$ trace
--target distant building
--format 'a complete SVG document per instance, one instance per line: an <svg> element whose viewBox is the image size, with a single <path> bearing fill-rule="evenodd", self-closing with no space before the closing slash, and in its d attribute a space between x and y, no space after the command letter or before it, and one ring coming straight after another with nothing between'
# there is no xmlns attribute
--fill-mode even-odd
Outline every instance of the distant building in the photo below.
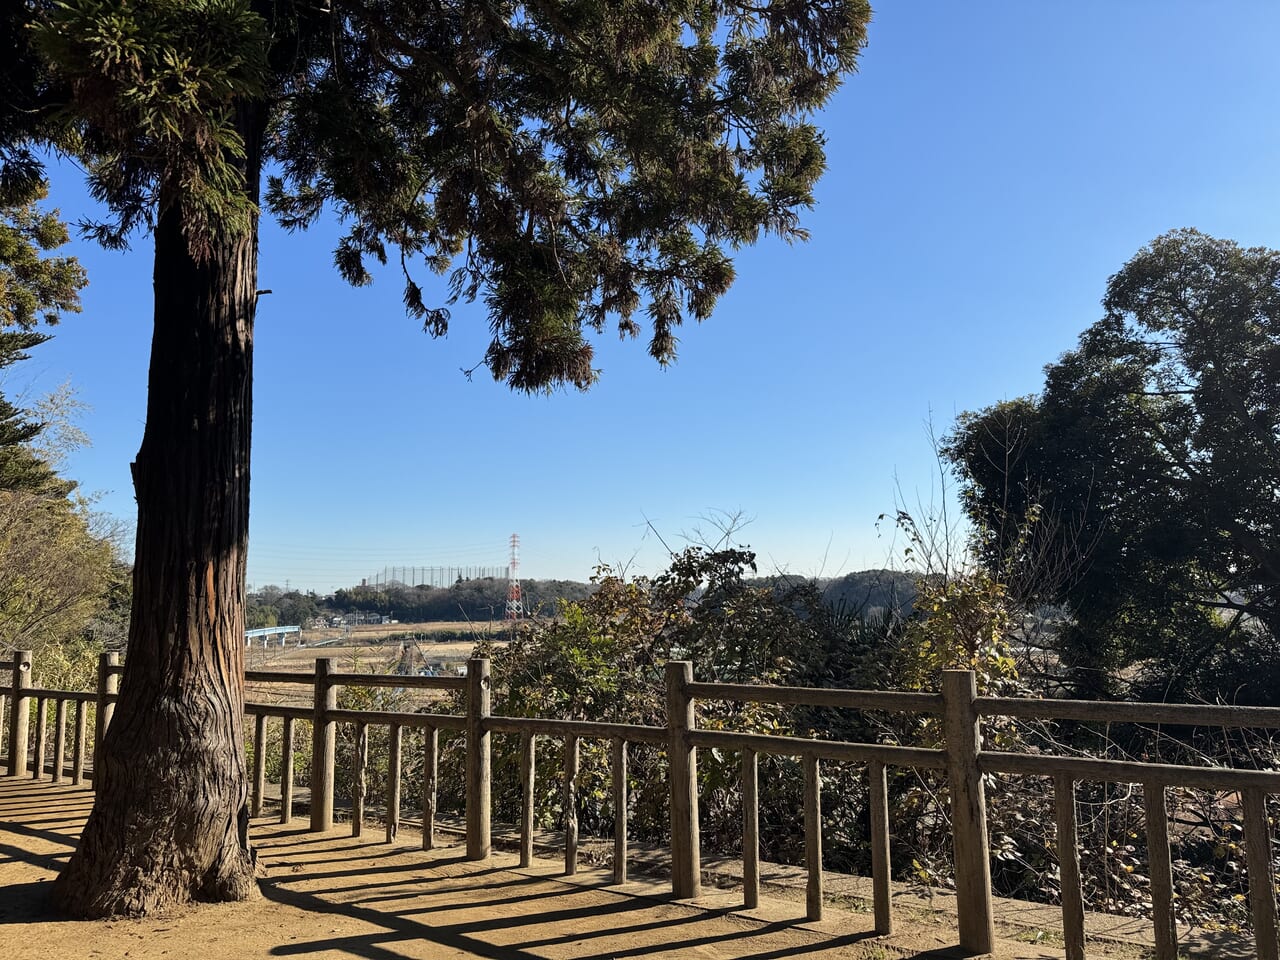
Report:
<svg viewBox="0 0 1280 960"><path fill-rule="evenodd" d="M360 611L350 611L344 615L331 617L330 625L336 627L362 625L376 625L389 624L394 622L390 617L374 612Z"/></svg>

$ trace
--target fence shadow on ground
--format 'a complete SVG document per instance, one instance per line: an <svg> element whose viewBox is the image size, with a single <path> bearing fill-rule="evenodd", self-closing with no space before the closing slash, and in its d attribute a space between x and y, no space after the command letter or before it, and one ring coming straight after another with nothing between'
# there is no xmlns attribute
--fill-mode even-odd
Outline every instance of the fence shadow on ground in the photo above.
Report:
<svg viewBox="0 0 1280 960"><path fill-rule="evenodd" d="M849 947L875 939L871 931L827 935L797 930L794 918L765 922L726 918L735 910L698 908L676 902L655 885L643 885L645 893L608 887L608 878L561 880L554 863L543 861L530 873L514 871L508 863L476 863L451 850L426 853L399 848L397 862L387 862L388 847L330 835L325 846L265 829L258 841L267 873L261 889L272 902L363 928L360 932L327 936L280 945L271 951L273 956L301 956L325 949L371 960L394 960L412 955L410 944L424 942L490 960L539 960L549 955L573 956L576 960L623 960L629 958L696 955L704 947L745 960L781 960L785 957L850 957ZM907 954L921 958L955 956L945 951Z"/></svg>
<svg viewBox="0 0 1280 960"><path fill-rule="evenodd" d="M384 898L374 898L382 907L336 902L268 880L263 884L264 895L276 902L319 915L339 915L382 927L378 932L292 943L271 951L274 956L302 956L328 949L371 960L391 960L401 956L392 947L398 942L425 941L489 960L545 960L545 948L597 944L599 949L571 953L575 960L617 960L661 954L675 956L708 945L722 949L735 940L751 940L753 949L734 955L740 960L770 960L836 952L875 937L869 932L814 940L806 945L788 941L771 948L767 942L776 935L794 931L794 922L785 921L704 933L698 929L730 912L687 909L686 915L645 919L654 909L653 902L633 896L604 907L596 902L550 910L534 915L502 916L502 908L538 900L583 899L581 890L543 891L501 900L482 900L459 906L387 910ZM594 926L563 934L536 936L506 944L492 942L503 933L525 928L558 927L587 921ZM492 916L481 920L440 921L440 913L469 911L473 908L495 911ZM929 952L913 957L955 957L954 951Z"/></svg>

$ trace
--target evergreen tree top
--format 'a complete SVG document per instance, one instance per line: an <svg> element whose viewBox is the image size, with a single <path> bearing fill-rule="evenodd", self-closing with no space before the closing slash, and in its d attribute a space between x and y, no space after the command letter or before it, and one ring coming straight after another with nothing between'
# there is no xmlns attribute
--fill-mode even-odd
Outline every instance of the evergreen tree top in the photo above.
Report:
<svg viewBox="0 0 1280 960"><path fill-rule="evenodd" d="M486 304L493 336L485 360L494 376L521 390L590 385L596 376L584 330L600 331L612 320L623 337L637 337L646 318L649 353L663 365L675 358L677 326L706 318L733 278L731 250L768 232L792 242L806 235L798 220L825 165L822 134L807 118L829 99L865 45L870 9L865 0L784 0L777 2L598 0L499 2L492 0L335 0L329 3L252 0L70 0L37 6L35 37L48 63L49 114L74 118L59 135L90 165L92 189L116 214L95 232L106 243L121 243L133 229L152 223L158 206L181 204L189 239L197 251L210 224L238 226L256 213L258 160L269 170L265 203L290 230L308 227L328 208L348 227L335 252L336 267L352 284L370 283L370 262L401 264L406 308L434 336L447 331L450 303L480 299ZM430 305L416 270L421 265L448 276L448 294ZM244 111L262 109L263 143L246 142Z"/></svg>
<svg viewBox="0 0 1280 960"><path fill-rule="evenodd" d="M80 308L79 293L87 281L83 268L75 258L47 255L69 239L67 229L55 211L42 210L37 203L47 195L43 183L26 183L13 193L24 197L21 201L7 204L0 200L0 372L28 357L28 351L48 340L49 335L34 329L41 324L55 325L63 312L77 312ZM0 491L24 490L66 497L75 485L58 478L53 467L29 445L39 436L46 425L29 411L21 409L0 393ZM22 176L8 181L11 186L19 182Z"/></svg>

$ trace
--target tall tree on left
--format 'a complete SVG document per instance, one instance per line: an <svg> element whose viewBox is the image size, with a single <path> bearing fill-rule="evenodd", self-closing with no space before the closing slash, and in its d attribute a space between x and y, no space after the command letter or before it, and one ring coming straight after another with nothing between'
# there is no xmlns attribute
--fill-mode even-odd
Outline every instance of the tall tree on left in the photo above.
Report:
<svg viewBox="0 0 1280 960"><path fill-rule="evenodd" d="M649 320L649 353L661 364L673 359L681 322L705 319L734 278L730 251L770 233L791 241L806 236L798 221L825 166L822 134L809 120L856 65L871 14L867 0L101 0L30 0L8 7L40 59L29 76L13 71L32 106L10 131L73 151L90 170L90 188L114 216L89 231L106 245L122 245L138 229L155 237L154 326L146 428L133 471L139 510L129 646L118 710L97 765L98 797L77 851L56 885L60 904L77 915L141 914L192 898L239 899L255 890L247 826L241 733L245 558L248 526L252 346L261 176L269 170L265 199L287 229L304 229L329 209L348 229L334 254L336 270L355 285L371 282L366 261L395 259L403 270L405 308L434 336L446 332L449 310L426 302L413 265L451 274L443 303L482 300L493 336L484 363L495 377L522 391L589 386L597 377L589 337L612 319L629 339Z"/></svg>
<svg viewBox="0 0 1280 960"><path fill-rule="evenodd" d="M134 582L147 584L132 606L127 672L110 740L94 759L98 799L74 860L59 879L56 893L70 913L85 915L140 913L191 897L244 898L255 889L244 805L240 645L228 640L241 635L248 501L249 358L256 273L256 183L265 113L253 107L262 82L266 42L261 18L237 4L208 4L184 18L181 4L23 4L29 18L15 34L28 44L30 128L10 124L7 158L21 175L31 171L29 145L45 142L80 157L87 166L92 193L112 210L113 220L90 229L106 246L121 247L140 226L155 235L155 321L146 430L133 470L139 509ZM146 797L139 793L140 782L155 787Z"/></svg>

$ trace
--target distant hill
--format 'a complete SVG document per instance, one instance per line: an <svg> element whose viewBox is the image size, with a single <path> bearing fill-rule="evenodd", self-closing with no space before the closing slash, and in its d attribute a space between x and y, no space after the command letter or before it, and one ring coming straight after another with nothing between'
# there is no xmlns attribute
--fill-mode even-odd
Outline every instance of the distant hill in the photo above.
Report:
<svg viewBox="0 0 1280 960"><path fill-rule="evenodd" d="M838 578L808 578L782 574L751 579L748 583L754 586L771 588L781 595L811 583L816 586L825 604L848 613L874 614L893 609L904 616L911 611L917 593L913 575L883 568L850 573Z"/></svg>
<svg viewBox="0 0 1280 960"><path fill-rule="evenodd" d="M905 615L911 610L917 594L914 576L900 571L880 569L856 572L828 581L823 590L824 601L833 607L842 607L849 612L857 612L867 615L889 611L893 611Z"/></svg>

